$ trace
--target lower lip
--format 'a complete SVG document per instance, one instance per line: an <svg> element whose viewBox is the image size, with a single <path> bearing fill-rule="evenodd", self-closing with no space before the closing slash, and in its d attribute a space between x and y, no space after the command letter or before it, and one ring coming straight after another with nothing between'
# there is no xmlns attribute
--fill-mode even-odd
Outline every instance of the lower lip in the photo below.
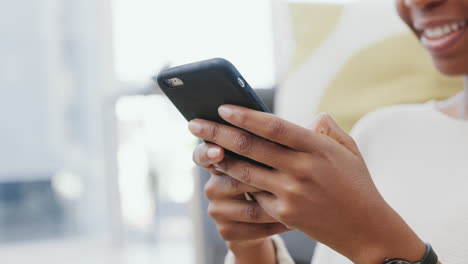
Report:
<svg viewBox="0 0 468 264"><path fill-rule="evenodd" d="M465 27L457 31L451 33L443 37L436 39L427 38L424 34L421 38L421 41L423 44L431 53L438 54L442 53L446 51L451 47L461 40L464 35L465 34L468 27Z"/></svg>

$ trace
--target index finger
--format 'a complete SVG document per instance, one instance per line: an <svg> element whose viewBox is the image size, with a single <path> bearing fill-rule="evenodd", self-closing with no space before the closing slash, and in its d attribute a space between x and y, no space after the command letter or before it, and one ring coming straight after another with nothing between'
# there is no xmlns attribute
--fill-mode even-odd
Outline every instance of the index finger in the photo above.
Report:
<svg viewBox="0 0 468 264"><path fill-rule="evenodd" d="M272 114L258 111L238 106L230 105L223 105L217 110L223 119L237 127L241 128L261 137L288 147L292 148L292 149L306 152L320 147L322 140L318 134L310 130L280 118Z"/></svg>

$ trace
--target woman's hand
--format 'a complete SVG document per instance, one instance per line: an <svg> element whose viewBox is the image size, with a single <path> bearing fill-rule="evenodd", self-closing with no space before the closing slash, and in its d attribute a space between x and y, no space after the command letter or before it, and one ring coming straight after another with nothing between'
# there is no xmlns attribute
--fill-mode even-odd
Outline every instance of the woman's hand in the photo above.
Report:
<svg viewBox="0 0 468 264"><path fill-rule="evenodd" d="M309 129L301 127L281 119L273 115L235 106L226 105L219 108L219 114L227 121L240 129L204 120L192 120L188 127L194 135L241 155L269 166L268 168L226 156L222 161L212 164L215 169L244 183L257 189L267 191L254 194L256 199L266 213L291 228L298 229L320 242L324 243L347 257L356 263L380 263L387 257L401 257L416 261L424 255L425 245L384 200L376 188L354 141L334 123L328 115L320 115Z"/></svg>
<svg viewBox="0 0 468 264"><path fill-rule="evenodd" d="M276 263L275 250L272 241L268 237L272 235L282 233L288 231L286 227L270 216L256 202L245 199L244 193L249 192L261 192L261 190L250 186L220 172L215 169L212 165L221 162L224 158L224 150L218 146L211 144L203 143L198 146L193 155L194 162L199 166L211 171L211 176L205 187L205 193L210 202L208 210L209 215L215 220L218 231L225 241L236 257L236 263L240 264L243 263Z"/></svg>

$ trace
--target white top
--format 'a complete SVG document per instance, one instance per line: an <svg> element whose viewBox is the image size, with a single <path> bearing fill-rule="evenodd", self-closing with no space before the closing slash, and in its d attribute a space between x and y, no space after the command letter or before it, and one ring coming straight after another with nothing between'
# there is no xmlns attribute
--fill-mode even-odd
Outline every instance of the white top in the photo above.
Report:
<svg viewBox="0 0 468 264"><path fill-rule="evenodd" d="M425 241L431 243L443 264L468 264L468 121L454 119L445 115L437 110L435 101L424 104L392 106L369 114L359 121L354 128L352 133L366 161L377 187L387 201L405 220L414 231ZM352 262L322 244L317 246L312 264L344 264ZM292 262L278 262L282 264L288 264Z"/></svg>

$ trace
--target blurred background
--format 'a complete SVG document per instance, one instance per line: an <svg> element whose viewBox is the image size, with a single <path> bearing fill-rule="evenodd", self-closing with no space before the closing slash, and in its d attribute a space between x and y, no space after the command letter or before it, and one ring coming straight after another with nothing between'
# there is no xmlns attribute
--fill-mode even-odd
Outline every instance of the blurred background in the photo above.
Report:
<svg viewBox="0 0 468 264"><path fill-rule="evenodd" d="M194 183L194 167L190 154L197 141L186 129L186 122L169 102L154 87L150 77L165 67L215 57L226 57L242 70L253 85L260 87L271 87L274 81L271 1L265 0L250 1L178 0L42 0L0 1L0 84L1 88L0 123L0 263L7 263L150 263L196 263L195 245L191 218Z"/></svg>
<svg viewBox="0 0 468 264"><path fill-rule="evenodd" d="M208 176L194 167L191 156L197 141L186 129L186 122L152 82L150 78L163 68L214 57L223 57L231 61L267 102L275 107L277 114L300 124L307 124L318 110L330 112L347 130L362 115L384 105L446 98L458 90L439 87L462 87L457 80L444 79L432 70L429 59L396 16L392 1L360 0L353 1L337 0L131 0L19 0L0 2L0 89L3 93L0 100L0 263L120 263L124 264L169 263L221 263L226 250L205 210L207 202L201 190ZM298 263L307 263L313 251L313 241L298 234L286 234L287 243ZM405 93L409 87L414 90L419 82L426 92ZM367 22L378 19L379 24Z"/></svg>

